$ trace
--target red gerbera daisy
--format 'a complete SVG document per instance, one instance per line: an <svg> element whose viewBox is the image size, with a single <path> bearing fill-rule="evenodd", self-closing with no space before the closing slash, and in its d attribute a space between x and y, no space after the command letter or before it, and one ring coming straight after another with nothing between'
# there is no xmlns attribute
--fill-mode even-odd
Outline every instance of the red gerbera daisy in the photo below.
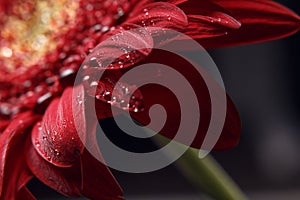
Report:
<svg viewBox="0 0 300 200"><path fill-rule="evenodd" d="M85 58L100 50L93 48L113 32L126 28L130 24L139 27L153 27L174 29L186 34L197 40L206 48L211 48L266 41L287 36L296 32L300 26L300 18L288 9L274 2L266 0L241 0L231 1L219 0L201 1L191 0L143 1L129 0L61 0L55 1L33 0L0 0L0 26L1 30L0 47L0 150L0 199L35 199L25 185L32 177L36 177L45 184L66 196L75 197L83 195L91 199L122 199L122 190L106 166L97 160L85 149L79 136L91 144L95 130L96 119L87 119L86 112L89 108L89 101L96 99L89 90L92 85L83 83L73 86L76 74ZM232 102L228 99L227 115L223 132L215 148L220 149L230 148L236 145L239 139L240 127L239 117ZM106 78L94 85L97 89L114 87L114 80L122 74L122 67L116 63L113 70L107 69ZM100 119L111 116L110 106L105 99L96 97L97 117ZM207 102L202 101L206 117L192 145L199 148L205 134L210 113L205 106ZM147 102L154 90L149 89L143 92L144 107L148 107ZM167 126L161 133L173 138L171 126ZM149 52L132 61L133 65L148 58ZM200 84L195 88L196 94L206 96L205 91ZM86 74L90 74L97 66L89 66L92 70L87 69ZM137 112L136 119L143 124L143 119ZM77 106L75 116L71 111L73 106ZM174 116L179 115L175 107L172 112ZM77 94L79 99L73 99L71 94ZM95 145L95 151L100 155L99 149ZM80 129L76 129L75 124L80 125Z"/></svg>

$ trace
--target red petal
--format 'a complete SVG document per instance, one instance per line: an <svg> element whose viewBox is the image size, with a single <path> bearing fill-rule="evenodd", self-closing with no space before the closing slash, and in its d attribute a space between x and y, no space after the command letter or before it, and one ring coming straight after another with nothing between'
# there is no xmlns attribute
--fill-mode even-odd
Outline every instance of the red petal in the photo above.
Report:
<svg viewBox="0 0 300 200"><path fill-rule="evenodd" d="M22 170L22 174L20 174L18 181L18 190L19 190L24 187L25 187L25 186L33 177L33 176L29 169L26 166L26 169ZM24 160L25 162L25 159Z"/></svg>
<svg viewBox="0 0 300 200"><path fill-rule="evenodd" d="M121 199L119 197L122 193L120 188L107 167L93 157L85 150L80 155L80 159L72 161L72 166L68 168L62 168L51 164L41 157L33 148L29 148L30 150L27 156L27 162L30 169L34 175L44 183L55 190L67 196L74 197L78 197L81 193L92 199ZM98 148L94 142L96 141L95 134L95 126L97 122L97 119L95 115L89 115L90 106L86 106L86 110L84 110L84 119L80 119L83 121L74 121L82 126L80 123L87 123L83 126L87 128L84 132L89 132L86 143L92 150L94 154L100 155ZM84 99L84 95L81 92L83 86L79 86L73 89L75 90L72 95L72 89L67 89L64 93L59 103L64 100L76 106L78 104L77 100L72 102L69 98L73 95L83 97L78 99L80 100ZM66 148L70 140L64 140L66 141L61 141L62 145ZM70 127L68 130L61 129L61 134L68 135L67 131L71 131ZM80 108L76 115L77 116L83 114ZM61 160L55 159L60 163L66 163L65 160ZM87 99L83 104L89 105L89 99ZM39 135L38 130L34 130L35 134ZM43 120L45 120L48 110L47 111ZM55 107L51 108L52 103L49 108L54 109ZM72 112L72 108L68 112ZM87 111L87 115L85 115L85 111Z"/></svg>
<svg viewBox="0 0 300 200"><path fill-rule="evenodd" d="M231 16L229 12L221 7L209 1L202 1L200 2L195 0L192 0L181 3L180 1L178 6L187 14L189 23L187 28L183 32L188 35L196 39L205 38L215 37L217 36L224 35L232 29L237 29L241 27L241 23Z"/></svg>
<svg viewBox="0 0 300 200"><path fill-rule="evenodd" d="M133 24L123 24L122 26L108 33L105 37L101 43L100 43L94 48L93 52L88 55L83 64L86 68L89 67L97 67L100 69L123 69L131 66L137 63L146 57L150 53L153 46L153 42L152 38L150 34L144 30L140 29L141 27L137 25Z"/></svg>
<svg viewBox="0 0 300 200"><path fill-rule="evenodd" d="M84 146L79 136L84 140L86 133L86 127L84 105L84 92L82 85L74 88L66 88L60 99L55 99L48 107L41 123L38 123L34 128L32 132L32 141L36 149L43 158L54 165L62 167L68 167L70 166L79 159L79 155L83 150Z"/></svg>
<svg viewBox="0 0 300 200"><path fill-rule="evenodd" d="M39 155L33 147L29 140L27 147L26 158L27 164L30 169L34 175L42 182L46 185L52 188L58 192L66 196L73 197L80 197L81 175L80 167L78 163L69 168L63 168L57 167L46 161Z"/></svg>
<svg viewBox="0 0 300 200"><path fill-rule="evenodd" d="M153 51L150 57L146 58L153 63L158 63L170 66L185 76L192 86L197 96L201 118L197 134L191 146L196 148L200 148L206 135L211 117L211 99L206 84L201 76L197 76L198 72L192 67L188 65L186 61L179 57L176 59L171 59L162 52ZM155 104L159 104L163 105L167 113L167 120L164 127L160 132L163 135L169 138L174 138L178 129L181 117L180 105L173 93L163 88L156 85L146 85L140 88L139 88L142 94L145 107L145 111L136 113L131 113L134 119L143 124L148 124L150 119L148 113L150 107ZM231 100L227 96L227 112L224 127L218 142L213 149L227 149L236 146L239 140L241 126L239 116ZM146 72L148 77L152 78L154 83L156 79L164 80L166 75L161 71L160 77ZM195 110L195 105L186 105L191 111ZM217 83L214 83L216 88L220 88ZM185 137L183 140L178 141L184 143ZM189 135L193 133L185 133Z"/></svg>
<svg viewBox="0 0 300 200"><path fill-rule="evenodd" d="M82 156L82 182L83 180L82 194L90 199L96 200L100 199L107 200L122 200L122 194L123 194L122 190L114 178L107 166L100 162L96 159L85 149Z"/></svg>
<svg viewBox="0 0 300 200"><path fill-rule="evenodd" d="M212 48L244 44L260 42L278 39L288 36L297 32L300 28L300 18L293 12L287 8L275 2L267 0L241 0L237 1L219 0L212 0L216 3L228 10L235 17L240 21L241 21L242 25L240 29L230 31L227 35L219 37L208 39L199 40L201 45L208 48Z"/></svg>
<svg viewBox="0 0 300 200"><path fill-rule="evenodd" d="M79 197L81 193L87 197L96 200L101 199L106 200L118 199L122 199L122 191L120 187L107 167L102 163L97 160L85 149L81 157L82 157L81 170L78 163L69 168L62 168L52 165L39 156L33 148L29 148L27 158L27 162L30 169L35 176L45 184L52 188L58 192L66 196L73 197ZM98 148L95 145L94 148ZM91 135L95 135L95 133Z"/></svg>
<svg viewBox="0 0 300 200"><path fill-rule="evenodd" d="M1 135L2 131L4 131L5 128L9 125L10 121L11 120L1 119L0 117L0 133Z"/></svg>
<svg viewBox="0 0 300 200"><path fill-rule="evenodd" d="M36 199L28 189L27 187L22 187L18 192L16 198L16 200L36 200Z"/></svg>
<svg viewBox="0 0 300 200"><path fill-rule="evenodd" d="M150 26L165 28L179 29L183 29L188 23L187 18L184 12L176 6L172 4L163 2L156 2L154 3L147 4L142 7L143 8L137 9L130 15L128 21L127 19L127 23L132 23L140 25L146 27L152 27Z"/></svg>
<svg viewBox="0 0 300 200"><path fill-rule="evenodd" d="M26 184L32 175L28 172L27 167L25 163L24 154L27 150L25 147L25 143L26 139L29 135L29 130L26 130L34 123L37 118L30 112L26 112L18 115L13 120L0 137L0 174L0 195L1 199L15 199L15 196L18 190Z"/></svg>
<svg viewBox="0 0 300 200"><path fill-rule="evenodd" d="M2 13L6 12L9 8L10 5L12 4L11 1L7 0L1 0L0 3L0 17Z"/></svg>
<svg viewBox="0 0 300 200"><path fill-rule="evenodd" d="M96 126L98 122L95 115L88 116L88 125L87 125L89 133L87 137L86 145L89 151L85 149L83 153L81 158L82 176L82 194L91 199L95 199L96 200L100 199L107 200L118 200L123 199L122 196L123 192L121 188L106 165L104 163L102 156L98 147L96 135ZM89 113L89 108L87 108L87 112ZM101 160L102 162L98 161Z"/></svg>
<svg viewBox="0 0 300 200"><path fill-rule="evenodd" d="M111 96L113 88L118 79L122 76L122 74L120 70L107 70L103 73L103 71L101 69L97 68L89 68L84 71L83 77L89 77L84 79L83 83L87 96L85 105L95 105L95 110L91 110L90 106L87 107L88 111L92 113L96 113L98 119L102 119L107 118L112 116L111 107L109 103L110 101L111 103ZM99 71L104 74L102 74L101 81L97 80L100 78Z"/></svg>
<svg viewBox="0 0 300 200"><path fill-rule="evenodd" d="M88 95L95 98L95 111L92 110L91 112L96 112L98 119L108 118L112 116L111 107L112 106L119 108L118 113L124 110L129 110L140 109L136 105L140 101L141 95L137 89L135 85L131 85L124 83L119 82L119 80L123 74L120 70L106 70L102 75L100 81L96 81L100 78L94 75L100 71L96 68L90 68L85 71L86 76L88 74L89 79L84 81L84 86ZM131 93L129 92L134 92L135 99L125 98ZM89 105L93 105L93 102L88 103L88 101L92 101L92 99L88 98L86 103ZM131 99L128 103L125 99Z"/></svg>
<svg viewBox="0 0 300 200"><path fill-rule="evenodd" d="M234 147L237 146L240 138L241 128L241 123L240 119L239 114L233 102L230 98L231 97L227 96L227 108L226 117L223 130L221 134L219 139L214 148L214 150L220 150L229 149ZM195 140L194 145L198 146L197 145L197 142Z"/></svg>

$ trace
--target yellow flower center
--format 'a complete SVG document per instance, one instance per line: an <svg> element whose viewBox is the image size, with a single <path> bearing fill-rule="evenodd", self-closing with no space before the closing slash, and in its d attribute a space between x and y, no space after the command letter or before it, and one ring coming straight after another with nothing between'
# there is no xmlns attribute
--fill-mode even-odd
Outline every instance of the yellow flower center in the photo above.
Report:
<svg viewBox="0 0 300 200"><path fill-rule="evenodd" d="M12 6L11 6L9 14L2 19L3 25L0 25L1 32L0 37L0 70L4 70L8 72L13 72L18 67L27 68L35 64L48 53L54 50L57 46L59 37L65 34L71 27L75 25L76 15L76 10L78 9L80 0L15 0Z"/></svg>

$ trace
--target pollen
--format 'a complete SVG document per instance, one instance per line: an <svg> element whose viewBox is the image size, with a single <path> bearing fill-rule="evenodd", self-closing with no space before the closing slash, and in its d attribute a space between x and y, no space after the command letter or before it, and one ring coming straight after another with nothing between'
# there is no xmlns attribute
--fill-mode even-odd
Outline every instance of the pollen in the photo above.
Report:
<svg viewBox="0 0 300 200"><path fill-rule="evenodd" d="M0 36L0 56L1 64L5 71L12 72L20 67L27 68L40 61L48 53L56 49L59 36L64 35L75 23L76 13L79 6L79 0L58 0L54 1L44 0L15 0L13 4L6 13L6 16L1 19L0 27L1 31Z"/></svg>

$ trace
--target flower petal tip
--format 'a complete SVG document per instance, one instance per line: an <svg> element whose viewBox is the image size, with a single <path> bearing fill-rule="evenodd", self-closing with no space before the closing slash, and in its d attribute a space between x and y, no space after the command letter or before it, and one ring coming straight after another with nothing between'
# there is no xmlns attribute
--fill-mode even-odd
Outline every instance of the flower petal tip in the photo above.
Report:
<svg viewBox="0 0 300 200"><path fill-rule="evenodd" d="M75 88L67 88L60 99L55 99L48 107L41 123L36 124L32 132L32 143L39 154L47 161L58 167L70 167L79 159L79 155L83 150L84 146L81 140L84 138L86 133L85 116L83 104L78 102L77 98L73 98L72 94L73 90L78 98L83 98L83 87L77 87Z"/></svg>

